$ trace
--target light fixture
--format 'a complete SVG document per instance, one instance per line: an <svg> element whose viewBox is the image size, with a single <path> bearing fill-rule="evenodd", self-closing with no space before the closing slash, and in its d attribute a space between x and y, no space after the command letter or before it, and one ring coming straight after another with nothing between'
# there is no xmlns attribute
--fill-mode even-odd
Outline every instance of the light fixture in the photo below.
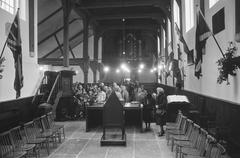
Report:
<svg viewBox="0 0 240 158"><path fill-rule="evenodd" d="M48 70L48 66L47 65L43 65L39 67L39 71L44 72Z"/></svg>
<svg viewBox="0 0 240 158"><path fill-rule="evenodd" d="M121 67L122 70L126 71L127 69L127 65L124 63L122 63L120 67Z"/></svg>
<svg viewBox="0 0 240 158"><path fill-rule="evenodd" d="M118 69L116 69L116 73L120 73L120 70Z"/></svg>
<svg viewBox="0 0 240 158"><path fill-rule="evenodd" d="M138 69L138 73L141 73L142 71L142 69Z"/></svg>
<svg viewBox="0 0 240 158"><path fill-rule="evenodd" d="M142 62L139 66L140 69L143 69L145 66Z"/></svg>
<svg viewBox="0 0 240 158"><path fill-rule="evenodd" d="M107 73L108 71L109 73L110 68L107 66L105 66L103 70L103 71Z"/></svg>

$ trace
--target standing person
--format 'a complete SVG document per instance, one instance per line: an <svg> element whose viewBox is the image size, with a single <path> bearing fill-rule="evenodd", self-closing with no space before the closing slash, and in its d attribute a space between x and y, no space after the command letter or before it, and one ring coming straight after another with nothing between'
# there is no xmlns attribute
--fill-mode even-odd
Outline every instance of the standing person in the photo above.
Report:
<svg viewBox="0 0 240 158"><path fill-rule="evenodd" d="M164 133L164 129L163 127L166 123L166 108L167 100L165 95L164 92L163 88L158 87L156 90L157 90L156 103L156 116L155 114L156 120L156 124L160 126L160 129L159 136L163 136L165 132Z"/></svg>
<svg viewBox="0 0 240 158"><path fill-rule="evenodd" d="M129 102L129 94L127 90L125 85L122 85L121 88L122 92L121 90L122 96L125 102Z"/></svg>
<svg viewBox="0 0 240 158"><path fill-rule="evenodd" d="M145 98L143 109L143 119L145 123L146 127L145 129L146 131L150 130L150 126L151 122L152 121L154 116L153 115L154 110L155 112L155 108L156 102L152 95L149 92Z"/></svg>

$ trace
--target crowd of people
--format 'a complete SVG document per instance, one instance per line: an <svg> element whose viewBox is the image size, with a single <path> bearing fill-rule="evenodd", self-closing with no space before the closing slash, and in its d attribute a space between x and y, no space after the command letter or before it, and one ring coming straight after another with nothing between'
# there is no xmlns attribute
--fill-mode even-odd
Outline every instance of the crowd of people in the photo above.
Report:
<svg viewBox="0 0 240 158"><path fill-rule="evenodd" d="M144 87L144 85L140 85L139 83L127 82L120 84L115 83L109 84L104 83L94 84L89 84L85 85L77 82L73 84L74 97L75 97L79 105L83 106L90 106L94 103L100 103L104 102L108 99L112 92L114 92L121 102L127 102L136 101L143 104L143 119L145 123L146 127L146 131L150 130L150 126L151 122L156 122L156 124L160 126L159 136L162 136L164 133L163 125L165 124L166 120L166 103L167 105L166 97L162 88L158 87L155 92L152 93L147 91Z"/></svg>

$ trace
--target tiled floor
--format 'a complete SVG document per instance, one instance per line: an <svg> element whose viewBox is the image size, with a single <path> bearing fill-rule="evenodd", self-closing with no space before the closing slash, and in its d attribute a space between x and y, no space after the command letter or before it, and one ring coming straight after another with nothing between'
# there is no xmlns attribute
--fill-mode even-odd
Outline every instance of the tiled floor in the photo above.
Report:
<svg viewBox="0 0 240 158"><path fill-rule="evenodd" d="M73 122L59 122L59 124L65 124L65 128L66 138L63 142L56 147L51 147L51 151L49 157L43 149L41 153L41 157L47 158L173 158L175 154L170 151L170 147L166 145L166 139L163 137L157 137L157 126L153 124L152 125L151 131L140 133L139 129L132 127L126 129L127 139L127 147L121 146L114 146L100 147L100 141L102 134L102 129L96 129L89 132L85 132L85 121L75 121Z"/></svg>

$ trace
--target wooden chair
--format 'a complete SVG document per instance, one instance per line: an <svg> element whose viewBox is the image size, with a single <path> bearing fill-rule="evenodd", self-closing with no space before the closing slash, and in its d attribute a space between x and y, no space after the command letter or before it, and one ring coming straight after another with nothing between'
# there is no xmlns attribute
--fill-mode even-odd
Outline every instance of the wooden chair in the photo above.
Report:
<svg viewBox="0 0 240 158"><path fill-rule="evenodd" d="M45 126L44 128L44 125L42 117L39 117L33 120L35 129L36 129L37 134L35 135L39 138L45 138L49 141L48 142L53 144L53 146L56 146L56 137L55 133L51 130L47 130Z"/></svg>
<svg viewBox="0 0 240 158"><path fill-rule="evenodd" d="M39 153L39 151L37 149L35 144L27 144L26 137L24 140L24 137L20 129L20 126L18 126L16 127L11 129L10 131L10 135L13 141L15 149L21 151L26 151L28 156L29 155L32 154L36 156L34 157L38 157Z"/></svg>
<svg viewBox="0 0 240 158"><path fill-rule="evenodd" d="M200 129L200 134L199 136L195 147L182 147L180 151L179 150L181 156L182 155L184 154L187 155L204 156L205 152L205 148L207 137L208 132L206 130L202 129Z"/></svg>
<svg viewBox="0 0 240 158"><path fill-rule="evenodd" d="M48 112L50 113L47 113L47 118L49 125L49 127L55 131L56 130L57 130L57 134L59 135L58 139L59 137L59 142L61 142L63 136L63 139L65 139L65 134L64 125L60 125L56 124L54 120L54 116L52 112Z"/></svg>
<svg viewBox="0 0 240 158"><path fill-rule="evenodd" d="M177 116L176 121L173 123L167 122L166 125L166 131L169 130L175 129L179 129L180 128L183 116L184 115L180 112L182 111L180 111Z"/></svg>
<svg viewBox="0 0 240 158"><path fill-rule="evenodd" d="M27 153L26 151L17 151L14 145L14 143L10 135L10 131L6 131L8 132L1 133L0 136L0 158L19 158L26 157Z"/></svg>
<svg viewBox="0 0 240 158"><path fill-rule="evenodd" d="M213 147L211 151L210 157L213 158L219 158L226 153L226 149L221 145L222 144L216 143Z"/></svg>
<svg viewBox="0 0 240 158"><path fill-rule="evenodd" d="M171 150L173 151L174 146L176 141L189 141L191 138L192 133L193 135L192 131L193 127L193 121L188 119L187 120L187 126L186 133L183 135L170 135L170 138L169 138L171 141Z"/></svg>
<svg viewBox="0 0 240 158"><path fill-rule="evenodd" d="M198 138L200 134L200 126L194 123L193 126L192 132L191 133L189 137L189 139L186 139L174 140L174 144L176 145L176 157L178 157L178 155L180 152L182 147L192 147L192 148L196 147L196 146L198 139ZM173 152L173 147L172 150Z"/></svg>
<svg viewBox="0 0 240 158"><path fill-rule="evenodd" d="M180 122L181 120L182 114L181 110L179 110L177 115L176 120L175 122L166 122L166 129L171 128L176 128Z"/></svg>
<svg viewBox="0 0 240 158"><path fill-rule="evenodd" d="M205 145L205 154L203 156L199 156L187 154L182 154L182 158L212 158L210 157L211 155L212 149L215 143L216 143L216 139L211 136L212 135L207 135L207 137Z"/></svg>
<svg viewBox="0 0 240 158"><path fill-rule="evenodd" d="M170 135L184 135L186 133L187 127L187 118L186 116L182 116L182 119L180 124L179 129L172 129L166 130L166 134L167 144L169 144Z"/></svg>
<svg viewBox="0 0 240 158"><path fill-rule="evenodd" d="M49 142L48 139L44 138L41 138L37 137L38 133L37 129L35 128L34 123L35 122L31 121L29 122L24 124L24 129L25 135L27 139L26 139L28 144L36 144L37 146L37 148L39 148L45 145L48 155L50 154L49 146Z"/></svg>

